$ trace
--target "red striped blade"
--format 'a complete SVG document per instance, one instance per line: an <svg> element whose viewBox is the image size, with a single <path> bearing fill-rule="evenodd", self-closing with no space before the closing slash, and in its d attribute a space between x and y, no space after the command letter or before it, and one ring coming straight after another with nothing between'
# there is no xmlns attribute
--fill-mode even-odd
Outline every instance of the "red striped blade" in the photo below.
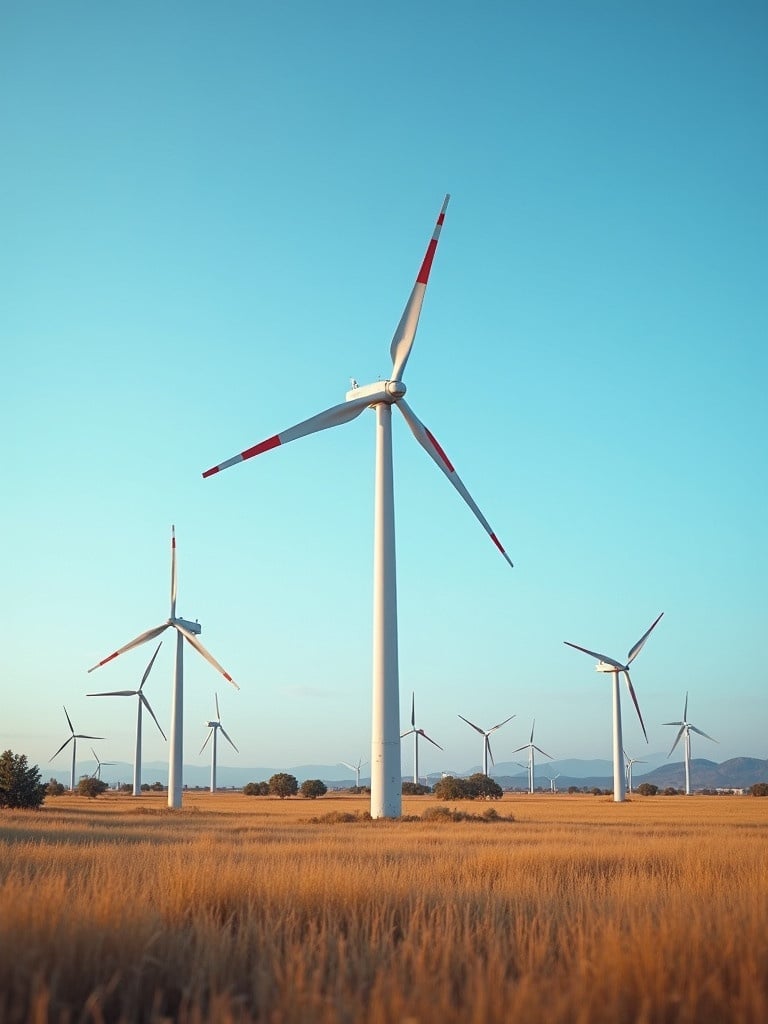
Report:
<svg viewBox="0 0 768 1024"><path fill-rule="evenodd" d="M171 625L171 621L166 621L165 623L143 633L127 644L117 650L88 670L89 673L109 662L123 653L155 638Z"/></svg>
<svg viewBox="0 0 768 1024"><path fill-rule="evenodd" d="M226 671L205 648L196 637L177 622L172 624L196 650L230 683L239 690L239 686Z"/></svg>

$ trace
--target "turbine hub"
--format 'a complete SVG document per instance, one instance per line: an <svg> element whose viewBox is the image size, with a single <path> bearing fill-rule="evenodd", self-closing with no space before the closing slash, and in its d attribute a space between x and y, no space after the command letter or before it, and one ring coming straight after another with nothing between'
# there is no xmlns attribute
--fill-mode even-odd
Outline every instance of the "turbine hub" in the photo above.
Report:
<svg viewBox="0 0 768 1024"><path fill-rule="evenodd" d="M386 385L386 390L393 398L396 401L403 397L406 392L406 386L401 380L389 380Z"/></svg>

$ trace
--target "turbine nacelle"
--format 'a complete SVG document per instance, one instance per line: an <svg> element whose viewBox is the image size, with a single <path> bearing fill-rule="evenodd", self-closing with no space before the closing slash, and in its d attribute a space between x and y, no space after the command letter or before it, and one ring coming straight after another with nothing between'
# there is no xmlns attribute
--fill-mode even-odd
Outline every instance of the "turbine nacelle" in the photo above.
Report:
<svg viewBox="0 0 768 1024"><path fill-rule="evenodd" d="M179 625L188 632L194 635L201 635L201 625L197 622L192 622L179 617L171 617L168 621L168 625Z"/></svg>
<svg viewBox="0 0 768 1024"><path fill-rule="evenodd" d="M595 671L603 673L612 673L616 671L623 672L627 672L627 667L616 663L600 661L595 665Z"/></svg>
<svg viewBox="0 0 768 1024"><path fill-rule="evenodd" d="M399 380L389 380L387 381L379 381L366 385L356 387L346 393L345 397L346 401L358 401L364 398L370 398L370 406L381 403L394 404L404 397L407 389L404 383Z"/></svg>

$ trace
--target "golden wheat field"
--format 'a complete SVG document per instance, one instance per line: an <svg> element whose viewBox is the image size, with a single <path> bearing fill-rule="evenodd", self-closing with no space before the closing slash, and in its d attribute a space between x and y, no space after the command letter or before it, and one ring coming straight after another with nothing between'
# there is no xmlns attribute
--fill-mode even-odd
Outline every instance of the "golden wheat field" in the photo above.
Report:
<svg viewBox="0 0 768 1024"><path fill-rule="evenodd" d="M231 1022L383 1024L513 1022L560 1024L765 1024L768 1013L768 800L745 797L638 797L618 806L610 798L581 795L507 795L495 805L499 820L425 821L420 818L435 798L405 798L403 821L366 821L367 798L329 795L316 801L245 797L241 794L186 793L183 811L168 812L162 795L49 798L41 811L0 813L0 1019L4 1024L62 1022ZM460 809L479 816L488 805L464 804Z"/></svg>

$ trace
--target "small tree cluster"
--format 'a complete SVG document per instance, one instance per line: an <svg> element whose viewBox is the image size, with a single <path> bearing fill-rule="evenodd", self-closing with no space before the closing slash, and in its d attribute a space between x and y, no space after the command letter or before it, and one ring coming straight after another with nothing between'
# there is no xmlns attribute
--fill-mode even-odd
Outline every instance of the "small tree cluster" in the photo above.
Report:
<svg viewBox="0 0 768 1024"><path fill-rule="evenodd" d="M438 781L433 788L434 795L440 800L449 800L500 799L504 793L501 787L492 779L482 773L476 773L467 778L462 778L447 776Z"/></svg>
<svg viewBox="0 0 768 1024"><path fill-rule="evenodd" d="M47 796L62 796L65 792L65 786L52 776L45 787Z"/></svg>
<svg viewBox="0 0 768 1024"><path fill-rule="evenodd" d="M636 787L636 792L643 796L655 796L659 790L658 786L651 783L645 782Z"/></svg>
<svg viewBox="0 0 768 1024"><path fill-rule="evenodd" d="M411 781L402 781L402 795L415 796L419 796L428 794L432 792L432 787Z"/></svg>
<svg viewBox="0 0 768 1024"><path fill-rule="evenodd" d="M286 773L277 773L269 779L269 793L282 799L296 795L298 791L298 784L297 779L293 775Z"/></svg>
<svg viewBox="0 0 768 1024"><path fill-rule="evenodd" d="M80 778L75 791L78 795L88 797L93 799L100 795L108 789L107 783L102 780L92 777Z"/></svg>
<svg viewBox="0 0 768 1024"><path fill-rule="evenodd" d="M16 755L9 749L0 754L0 808L5 807L16 809L38 809L42 804L46 795L46 785L42 783L38 766L29 766L26 755Z"/></svg>
<svg viewBox="0 0 768 1024"><path fill-rule="evenodd" d="M768 782L760 782L752 785L749 790L750 795L758 797L768 797Z"/></svg>
<svg viewBox="0 0 768 1024"><path fill-rule="evenodd" d="M327 787L323 781L319 779L307 779L301 785L299 790L303 798L314 799L321 797L327 793Z"/></svg>
<svg viewBox="0 0 768 1024"><path fill-rule="evenodd" d="M243 787L243 794L249 796L269 796L269 783L265 781L258 782L250 782Z"/></svg>

